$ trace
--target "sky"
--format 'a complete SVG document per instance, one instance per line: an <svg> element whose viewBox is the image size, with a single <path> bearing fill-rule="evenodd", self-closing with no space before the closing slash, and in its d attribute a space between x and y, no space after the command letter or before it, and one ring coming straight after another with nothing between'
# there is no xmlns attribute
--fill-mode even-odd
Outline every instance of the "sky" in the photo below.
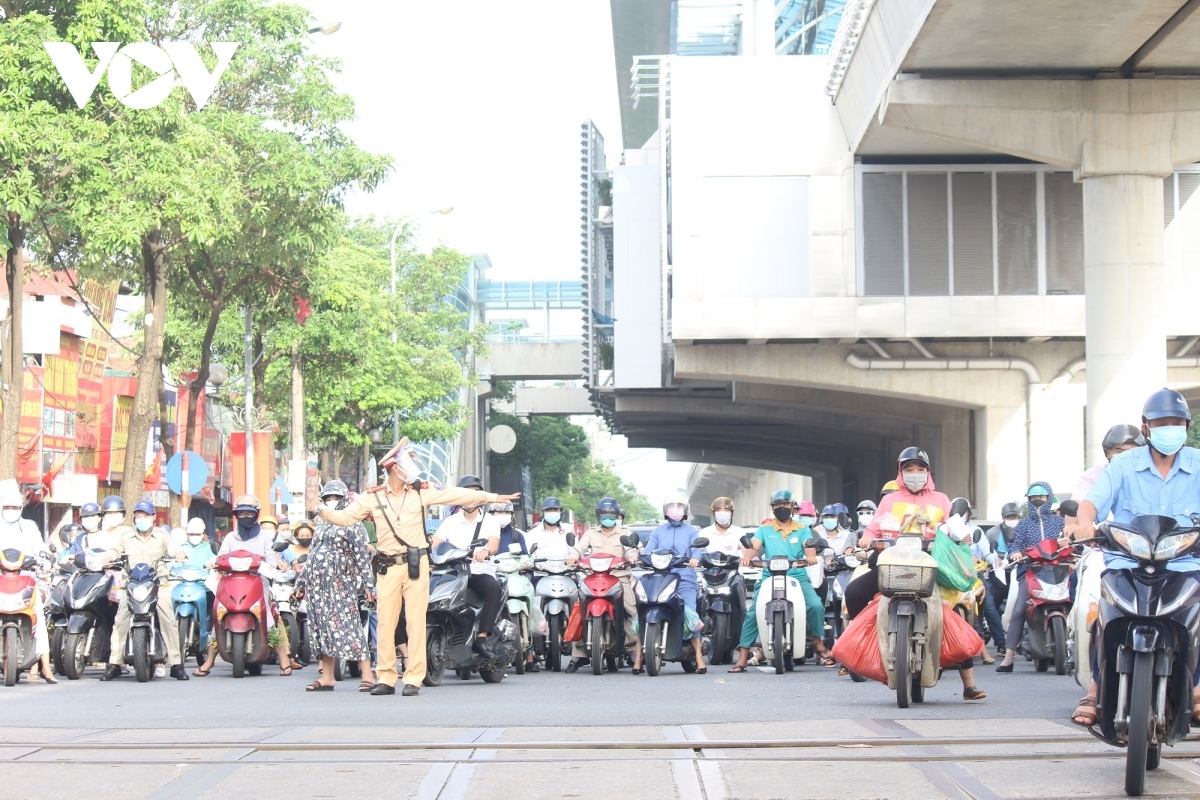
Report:
<svg viewBox="0 0 1200 800"><path fill-rule="evenodd" d="M578 280L580 273L579 234L579 147L581 123L591 118L605 138L609 166L620 159L620 125L608 0L395 0L389 3L354 0L300 0L314 14L314 24L343 23L337 33L312 37L317 51L344 62L336 85L356 100L357 119L346 127L364 149L392 155L396 165L387 183L372 193L349 197L348 212L396 218L409 215L422 226L422 248L441 241L465 253L488 253L494 267L488 278L502 280ZM615 461L615 470L657 505L665 493L682 485L689 465L666 462L663 450L628 450L623 437L614 437L601 456ZM515 313L541 329L537 313ZM455 210L443 216L430 212L450 207Z"/></svg>

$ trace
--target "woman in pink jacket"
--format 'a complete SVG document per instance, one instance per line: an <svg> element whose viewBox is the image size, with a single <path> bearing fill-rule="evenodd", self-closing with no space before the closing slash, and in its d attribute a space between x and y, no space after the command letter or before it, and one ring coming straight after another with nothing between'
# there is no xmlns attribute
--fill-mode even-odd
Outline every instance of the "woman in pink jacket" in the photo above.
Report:
<svg viewBox="0 0 1200 800"><path fill-rule="evenodd" d="M935 525L949 517L951 504L949 498L935 488L929 458L925 451L917 447L908 447L902 451L898 459L897 491L888 494L882 498L874 516L860 540L860 546L866 547L877 538L883 536L882 523L887 522L894 524L902 522L904 517L916 510L923 510ZM895 536L894 531L890 531L887 536Z"/></svg>

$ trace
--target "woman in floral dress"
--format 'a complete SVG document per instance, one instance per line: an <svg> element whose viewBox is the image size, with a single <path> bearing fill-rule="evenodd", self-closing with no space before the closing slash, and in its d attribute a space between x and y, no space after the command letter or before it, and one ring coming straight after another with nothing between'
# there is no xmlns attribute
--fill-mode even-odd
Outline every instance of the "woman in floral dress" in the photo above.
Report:
<svg viewBox="0 0 1200 800"><path fill-rule="evenodd" d="M307 620L313 652L319 657L320 677L307 687L307 691L332 691L334 687L334 666L336 660L358 660L362 678L358 691L368 692L374 687L369 646L359 613L359 596L365 593L368 602L375 600L370 585L371 573L367 531L361 522L345 527L322 522L315 531L311 547L296 586L307 600ZM340 510L350 503L348 489L342 481L327 482L321 493L323 502Z"/></svg>

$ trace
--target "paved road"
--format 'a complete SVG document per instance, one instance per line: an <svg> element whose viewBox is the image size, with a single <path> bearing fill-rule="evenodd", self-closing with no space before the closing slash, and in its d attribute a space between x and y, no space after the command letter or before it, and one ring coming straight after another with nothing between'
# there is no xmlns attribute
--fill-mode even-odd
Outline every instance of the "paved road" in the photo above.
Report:
<svg viewBox="0 0 1200 800"><path fill-rule="evenodd" d="M439 688L424 688L418 698L376 697L356 693L357 681L343 681L333 693L306 694L303 687L317 676L311 665L284 679L269 665L262 676L233 680L229 666L221 661L210 676L185 682L159 678L142 685L130 676L106 684L98 681L101 669L92 667L80 681L60 680L59 686L21 684L8 690L0 686L0 715L9 725L20 719L40 726L71 727L115 724L114 715L127 727L159 727L193 723L203 726L233 726L262 721L255 716L264 713L272 725L343 724L350 720L371 724L394 724L400 712L406 725L469 726L546 725L695 724L753 720L771 722L848 718L965 719L1045 717L1065 720L1082 693L1071 677L1035 673L1031 665L1019 664L1017 673L998 676L991 667L976 667L977 682L989 695L984 701L968 703L961 699L961 680L948 671L937 687L927 691L926 703L903 712L895 707L894 694L878 683L855 683L831 670L811 665L783 675L753 670L743 675L727 675L727 667L710 667L709 675L685 675L678 665L668 664L660 677L632 676L628 670L594 677L588 668L574 675L548 672L507 677L501 684L486 685L477 677L463 682L450 673ZM818 726L810 726L796 735L812 733Z"/></svg>

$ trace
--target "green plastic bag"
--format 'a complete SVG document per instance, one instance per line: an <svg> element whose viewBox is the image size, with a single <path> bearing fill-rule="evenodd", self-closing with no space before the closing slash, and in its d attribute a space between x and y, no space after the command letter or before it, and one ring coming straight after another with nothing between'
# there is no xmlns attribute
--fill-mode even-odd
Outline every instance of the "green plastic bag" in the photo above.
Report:
<svg viewBox="0 0 1200 800"><path fill-rule="evenodd" d="M971 555L969 545L954 543L944 531L938 530L930 554L938 564L936 580L940 586L962 592L970 590L974 585L976 578L973 559Z"/></svg>
<svg viewBox="0 0 1200 800"><path fill-rule="evenodd" d="M685 605L684 608L684 638L689 639L695 634L701 632L704 626L697 612L690 607Z"/></svg>

